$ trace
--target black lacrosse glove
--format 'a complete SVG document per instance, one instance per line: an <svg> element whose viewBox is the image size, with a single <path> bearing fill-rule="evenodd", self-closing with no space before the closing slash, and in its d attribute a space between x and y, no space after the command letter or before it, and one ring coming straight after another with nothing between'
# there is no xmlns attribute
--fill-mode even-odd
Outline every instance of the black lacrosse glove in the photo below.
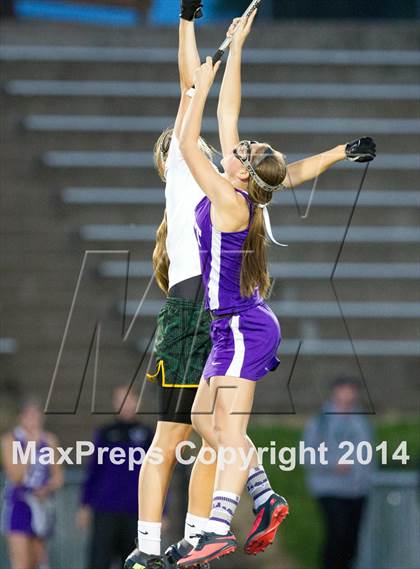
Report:
<svg viewBox="0 0 420 569"><path fill-rule="evenodd" d="M182 0L181 5L181 10L180 17L188 21L192 21L195 19L201 18L203 15L202 9L203 5L201 0Z"/></svg>
<svg viewBox="0 0 420 569"><path fill-rule="evenodd" d="M346 156L349 161L362 163L372 161L376 156L376 144L374 140L370 137L363 137L347 144L346 147Z"/></svg>

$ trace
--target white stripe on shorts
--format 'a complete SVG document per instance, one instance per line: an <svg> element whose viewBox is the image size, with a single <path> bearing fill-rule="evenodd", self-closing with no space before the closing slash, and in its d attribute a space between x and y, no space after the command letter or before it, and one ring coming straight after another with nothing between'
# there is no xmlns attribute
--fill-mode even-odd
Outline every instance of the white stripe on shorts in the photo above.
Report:
<svg viewBox="0 0 420 569"><path fill-rule="evenodd" d="M244 337L242 333L239 328L239 324L240 316L236 315L231 318L230 323L230 327L232 331L234 340L234 355L230 365L226 372L226 376L241 377L241 372L245 357L245 348Z"/></svg>
<svg viewBox="0 0 420 569"><path fill-rule="evenodd" d="M211 259L211 269L209 277L208 289L209 307L212 310L219 308L219 283L220 275L221 253L221 247L222 235L212 227Z"/></svg>

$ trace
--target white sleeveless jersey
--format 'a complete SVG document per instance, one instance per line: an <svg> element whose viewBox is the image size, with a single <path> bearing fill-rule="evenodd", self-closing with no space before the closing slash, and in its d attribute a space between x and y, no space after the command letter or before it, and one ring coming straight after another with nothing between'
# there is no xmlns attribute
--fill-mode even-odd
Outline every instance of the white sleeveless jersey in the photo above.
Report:
<svg viewBox="0 0 420 569"><path fill-rule="evenodd" d="M165 166L166 184L165 192L166 202L166 210L168 230L166 243L166 247L170 263L169 268L169 288L183 281L201 274L199 251L194 231L195 219L195 208L203 198L204 194L192 175L180 151L178 139L173 135Z"/></svg>

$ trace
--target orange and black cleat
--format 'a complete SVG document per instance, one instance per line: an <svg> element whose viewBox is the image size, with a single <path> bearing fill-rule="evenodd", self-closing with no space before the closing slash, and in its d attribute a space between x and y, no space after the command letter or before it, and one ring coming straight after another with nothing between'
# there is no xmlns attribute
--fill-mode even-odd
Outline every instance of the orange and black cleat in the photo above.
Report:
<svg viewBox="0 0 420 569"><path fill-rule="evenodd" d="M204 533L202 534L196 547L185 557L178 561L178 567L196 567L197 565L209 563L215 560L235 552L237 548L237 540L231 531L226 535L220 535L213 533Z"/></svg>
<svg viewBox="0 0 420 569"><path fill-rule="evenodd" d="M244 548L246 554L255 555L264 551L267 547L273 543L278 529L280 525L289 513L289 507L287 501L281 496L274 494L256 511L256 518L253 526L248 536Z"/></svg>

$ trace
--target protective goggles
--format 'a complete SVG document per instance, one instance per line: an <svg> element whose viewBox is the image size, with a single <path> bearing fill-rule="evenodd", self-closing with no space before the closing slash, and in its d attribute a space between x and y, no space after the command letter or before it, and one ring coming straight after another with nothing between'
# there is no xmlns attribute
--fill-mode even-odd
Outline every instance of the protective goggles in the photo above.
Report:
<svg viewBox="0 0 420 569"><path fill-rule="evenodd" d="M272 147L266 147L263 152L254 158L254 164L251 163L252 153L252 144L259 144L258 141L245 140L240 142L236 148L233 151L234 156L239 160L259 187L268 192L272 192L277 191L283 188L282 184L276 186L272 186L266 183L257 173L255 169L269 156L275 155Z"/></svg>

